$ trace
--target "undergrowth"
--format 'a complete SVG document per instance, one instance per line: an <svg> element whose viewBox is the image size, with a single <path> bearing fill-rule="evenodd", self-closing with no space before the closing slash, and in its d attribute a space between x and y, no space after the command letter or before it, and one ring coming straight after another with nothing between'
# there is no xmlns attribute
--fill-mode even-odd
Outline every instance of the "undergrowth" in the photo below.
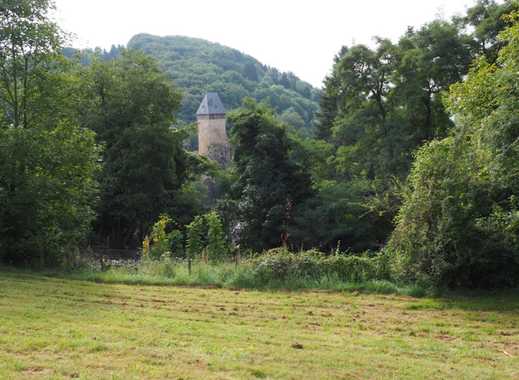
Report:
<svg viewBox="0 0 519 380"><path fill-rule="evenodd" d="M68 270L54 270L42 271L45 276L112 284L167 286L207 287L235 289L272 290L316 290L408 295L415 297L421 297L432 294L426 287L406 284L398 284L392 281L387 274L387 265L384 257L380 255L371 255L353 256L341 254L333 255L324 255L315 251L292 253L282 249L275 249L261 255L242 260L238 264L233 261L209 261L201 259L193 260L189 266L187 259L179 260L167 255L159 259L144 258L136 262L111 262L106 265L99 265L95 262L87 262Z"/></svg>
<svg viewBox="0 0 519 380"><path fill-rule="evenodd" d="M66 273L60 272L46 273L50 275L103 283L113 283L134 285L183 286L195 286L237 289L276 290L311 290L342 291L387 294L399 294L417 297L425 296L427 292L424 287L413 285L399 285L389 280L384 257L379 255L348 256L344 255L324 255L314 251L291 253L282 249L276 249L254 258L244 260L237 264L231 261L209 262L202 260L193 260L190 271L187 260L177 260L167 257L160 260L144 259L138 262L111 266L107 270L94 266L84 266Z"/></svg>

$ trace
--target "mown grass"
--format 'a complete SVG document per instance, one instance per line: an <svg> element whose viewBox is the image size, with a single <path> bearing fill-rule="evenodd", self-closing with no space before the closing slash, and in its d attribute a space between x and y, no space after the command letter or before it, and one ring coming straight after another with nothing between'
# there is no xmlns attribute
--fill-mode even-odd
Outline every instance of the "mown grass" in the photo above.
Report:
<svg viewBox="0 0 519 380"><path fill-rule="evenodd" d="M352 378L369 379L395 378L402 379L516 379L519 375L519 297L515 294L495 294L482 297L425 298L419 299L397 295L380 295L345 292L279 292L158 286L103 284L10 271L0 271L0 379L179 379L281 378L292 379Z"/></svg>

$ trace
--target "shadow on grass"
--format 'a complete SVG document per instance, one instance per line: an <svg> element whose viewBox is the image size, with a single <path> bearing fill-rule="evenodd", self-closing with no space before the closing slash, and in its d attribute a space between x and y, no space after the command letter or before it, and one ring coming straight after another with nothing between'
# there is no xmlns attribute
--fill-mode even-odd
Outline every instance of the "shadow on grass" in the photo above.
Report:
<svg viewBox="0 0 519 380"><path fill-rule="evenodd" d="M414 285L400 285L384 280L375 280L360 282L344 282L335 278L325 277L318 279L292 278L280 281L272 280L259 280L255 278L250 270L245 269L236 271L233 267L225 268L213 268L209 266L199 266L194 268L193 273L189 274L186 270L176 270L168 275L157 273L133 273L125 270L89 271L30 270L0 267L0 275L13 277L13 279L48 278L83 281L106 284L197 287L212 288L243 289L266 291L309 291L354 292L369 294L402 295L420 299L406 306L410 310L441 310L458 309L470 311L519 313L519 289L512 290L480 291L455 291L443 292L439 295Z"/></svg>
<svg viewBox="0 0 519 380"><path fill-rule="evenodd" d="M502 289L504 290L482 291L464 290L445 292L440 296L424 299L419 302L409 305L407 308L411 310L441 310L458 309L468 311L493 312L503 312L519 314L519 289Z"/></svg>

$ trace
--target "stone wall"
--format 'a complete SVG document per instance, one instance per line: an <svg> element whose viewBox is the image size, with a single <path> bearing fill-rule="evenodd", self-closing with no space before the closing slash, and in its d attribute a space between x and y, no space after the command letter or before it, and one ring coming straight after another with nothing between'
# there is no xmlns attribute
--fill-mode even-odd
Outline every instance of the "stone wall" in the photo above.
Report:
<svg viewBox="0 0 519 380"><path fill-rule="evenodd" d="M226 131L226 121L225 116L214 117L206 116L198 116L198 135L199 149L198 151L201 156L205 156L222 164L226 164L230 158L230 154L229 143Z"/></svg>

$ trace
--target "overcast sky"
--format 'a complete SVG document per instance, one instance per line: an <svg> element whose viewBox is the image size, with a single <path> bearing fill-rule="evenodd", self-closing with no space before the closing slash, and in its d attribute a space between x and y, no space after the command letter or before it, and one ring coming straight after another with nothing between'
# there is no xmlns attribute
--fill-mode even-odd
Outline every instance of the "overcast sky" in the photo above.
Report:
<svg viewBox="0 0 519 380"><path fill-rule="evenodd" d="M264 63L284 71L291 71L301 78L317 86L321 86L322 80L331 68L334 56L342 46L354 43L372 44L372 37L378 35L396 40L409 26L420 26L438 16L449 18L453 15L463 13L475 0L362 0L358 1L340 0L91 0L56 0L58 11L56 17L63 30L75 34L74 47L109 47L113 44L126 44L131 37L138 33L148 33L158 35L181 35L202 38L235 48L256 58Z"/></svg>

